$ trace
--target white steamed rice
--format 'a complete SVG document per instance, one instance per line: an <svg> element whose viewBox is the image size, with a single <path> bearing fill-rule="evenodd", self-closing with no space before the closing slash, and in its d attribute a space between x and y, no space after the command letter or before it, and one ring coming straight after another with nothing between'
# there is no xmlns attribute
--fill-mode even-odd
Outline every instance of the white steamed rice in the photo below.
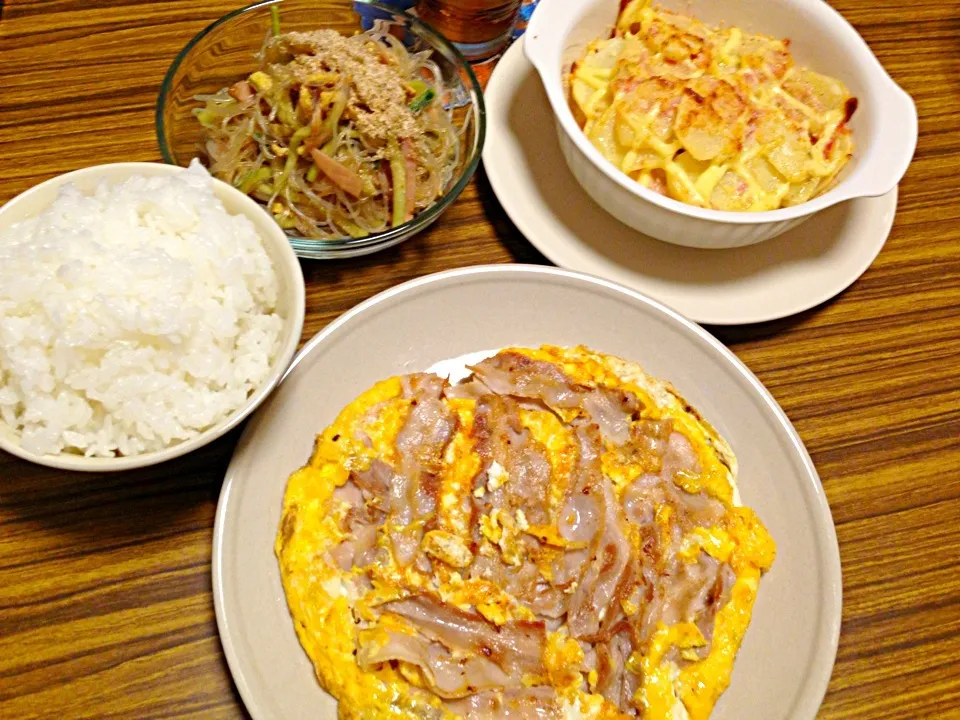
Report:
<svg viewBox="0 0 960 720"><path fill-rule="evenodd" d="M277 276L253 223L244 216L230 216L214 194L207 172L197 164L175 177L133 177L119 184L101 184L91 196L68 184L43 214L0 231L0 418L20 434L22 448L37 454L77 453L92 456L132 455L159 450L198 435L244 405L249 395L267 376L279 345L283 319L276 313Z"/></svg>

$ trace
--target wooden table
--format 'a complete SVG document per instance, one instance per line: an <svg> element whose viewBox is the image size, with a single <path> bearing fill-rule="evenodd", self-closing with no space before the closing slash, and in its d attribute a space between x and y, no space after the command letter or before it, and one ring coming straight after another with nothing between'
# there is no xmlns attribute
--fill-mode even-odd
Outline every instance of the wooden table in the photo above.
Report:
<svg viewBox="0 0 960 720"><path fill-rule="evenodd" d="M852 288L823 306L776 323L715 331L766 384L798 428L822 476L838 530L844 574L843 624L838 659L821 717L874 719L960 716L960 201L960 9L950 1L842 0L836 3L919 107L921 137L915 160L901 186L900 204L892 236L876 262ZM45 469L0 455L0 718L245 718L220 649L211 596L211 532L218 493L236 433L191 456L145 471L94 477ZM239 3L209 0L12 0L0 6L0 202L56 174L93 164L129 160L159 161L153 122L154 101L164 73L175 54L195 32ZM408 243L373 257L331 263L305 262L308 291L305 339L356 303L397 283L438 270L482 263L545 262L508 221L480 171L461 198L432 229Z"/></svg>

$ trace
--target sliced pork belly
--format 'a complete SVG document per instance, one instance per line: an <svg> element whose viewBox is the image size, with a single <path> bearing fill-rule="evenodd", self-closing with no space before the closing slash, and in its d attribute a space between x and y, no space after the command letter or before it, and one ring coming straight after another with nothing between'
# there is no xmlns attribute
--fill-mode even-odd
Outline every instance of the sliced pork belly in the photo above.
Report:
<svg viewBox="0 0 960 720"><path fill-rule="evenodd" d="M385 644L361 644L357 659L361 667L370 668L386 661L399 660L419 667L431 691L443 698L462 698L488 689L521 686L519 678L509 676L493 662L481 656L456 657L443 643L434 642L421 635L414 635L393 631L386 631L388 639Z"/></svg>
<svg viewBox="0 0 960 720"><path fill-rule="evenodd" d="M622 527L621 511L609 479L603 478L598 488L591 488L595 494L599 490L599 501L603 508L601 529L591 547L591 552L586 571L573 596L568 616L568 628L574 637L589 637L597 634L607 614L618 610L614 601L628 564L632 549Z"/></svg>
<svg viewBox="0 0 960 720"><path fill-rule="evenodd" d="M535 441L528 430L522 426L519 415L520 406L513 398L489 394L480 397L477 402L472 433L476 441L477 451L484 463L481 473L485 482L495 462L510 480L488 498L479 503L484 511L497 507L506 507L512 510L522 509L529 522L537 524L547 523L549 519L544 501L549 489L551 477L551 468L542 448Z"/></svg>
<svg viewBox="0 0 960 720"><path fill-rule="evenodd" d="M514 352L501 352L494 356L484 360L471 368L475 374L492 392L502 396L514 396L539 400L553 408L576 408L582 403L581 394L582 388L577 387L556 364L532 359L522 354Z"/></svg>
<svg viewBox="0 0 960 720"><path fill-rule="evenodd" d="M562 708L553 688L538 686L501 692L486 691L458 701L446 703L447 708L467 720L563 720Z"/></svg>
<svg viewBox="0 0 960 720"><path fill-rule="evenodd" d="M404 618L411 625L424 635L441 643L452 650L475 654L489 659L510 674L530 673L535 674L542 672L541 655L545 638L545 631L543 622L516 622L501 626L492 625L480 615L462 611L426 594L387 603L380 608L381 612L388 612Z"/></svg>

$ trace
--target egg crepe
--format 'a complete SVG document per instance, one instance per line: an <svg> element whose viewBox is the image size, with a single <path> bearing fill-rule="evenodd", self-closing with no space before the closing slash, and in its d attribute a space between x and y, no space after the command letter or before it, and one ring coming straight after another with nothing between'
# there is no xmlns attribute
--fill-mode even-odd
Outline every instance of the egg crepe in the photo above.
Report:
<svg viewBox="0 0 960 720"><path fill-rule="evenodd" d="M320 684L338 700L340 719L423 718L442 720L531 719L706 718L729 683L734 659L748 625L761 574L773 564L775 544L754 512L738 503L734 453L711 426L669 384L648 376L638 365L587 348L508 348L472 367L472 374L455 384L431 373L384 379L352 401L318 437L312 459L289 478L276 546L284 589L299 639L314 665Z"/></svg>

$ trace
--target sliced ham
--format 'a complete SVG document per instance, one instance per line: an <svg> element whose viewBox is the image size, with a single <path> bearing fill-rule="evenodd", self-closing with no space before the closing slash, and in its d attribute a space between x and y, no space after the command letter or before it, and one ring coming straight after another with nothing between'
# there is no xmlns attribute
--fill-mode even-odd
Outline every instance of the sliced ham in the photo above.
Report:
<svg viewBox="0 0 960 720"><path fill-rule="evenodd" d="M252 99L255 95L255 90L251 84L247 80L242 80L231 86L229 93L234 99L241 103L245 103Z"/></svg>
<svg viewBox="0 0 960 720"><path fill-rule="evenodd" d="M405 211L407 220L412 219L416 204L417 160L417 152L413 142L408 138L403 138L400 143L404 162L405 176L405 196L406 202Z"/></svg>
<svg viewBox="0 0 960 720"><path fill-rule="evenodd" d="M311 125L313 134L303 141L302 145L306 152L311 152L315 149L321 148L325 144L331 139L332 133L329 129L323 128L314 131ZM314 115L323 107L318 103L314 108Z"/></svg>
<svg viewBox="0 0 960 720"><path fill-rule="evenodd" d="M345 192L356 198L360 197L363 187L363 182L359 175L336 160L330 157L316 147L312 147L309 152L319 170Z"/></svg>

